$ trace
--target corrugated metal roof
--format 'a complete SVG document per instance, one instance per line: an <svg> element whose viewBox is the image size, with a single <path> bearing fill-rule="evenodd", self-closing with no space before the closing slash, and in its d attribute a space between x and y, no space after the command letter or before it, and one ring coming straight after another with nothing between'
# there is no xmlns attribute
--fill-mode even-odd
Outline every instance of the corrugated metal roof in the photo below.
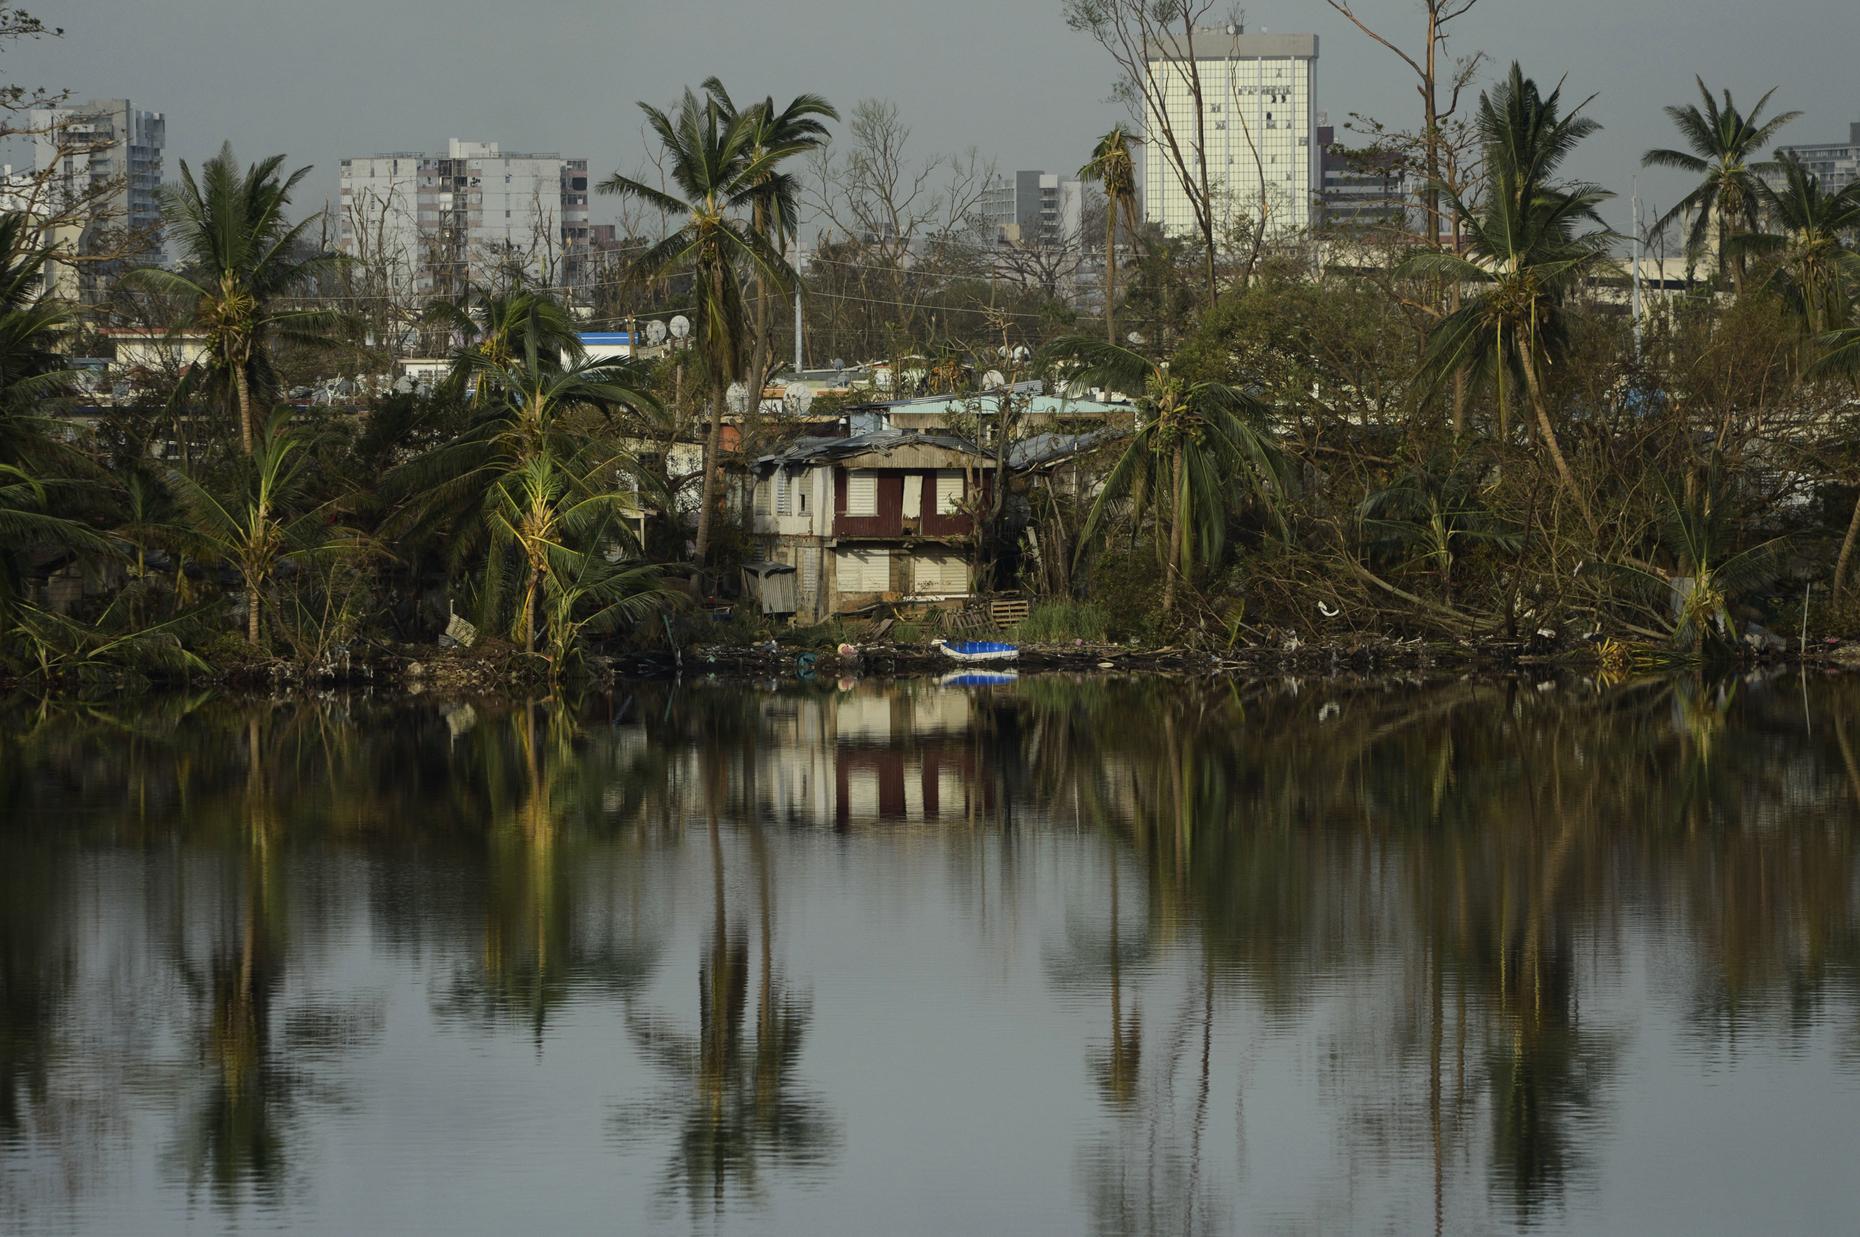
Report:
<svg viewBox="0 0 1860 1237"><path fill-rule="evenodd" d="M835 459L870 453L880 453L903 447L934 446L961 453L983 456L984 452L973 442L955 435L894 430L884 430L855 436L830 438L806 437L795 439L781 451L762 457L757 462L758 467L776 467L811 461Z"/></svg>

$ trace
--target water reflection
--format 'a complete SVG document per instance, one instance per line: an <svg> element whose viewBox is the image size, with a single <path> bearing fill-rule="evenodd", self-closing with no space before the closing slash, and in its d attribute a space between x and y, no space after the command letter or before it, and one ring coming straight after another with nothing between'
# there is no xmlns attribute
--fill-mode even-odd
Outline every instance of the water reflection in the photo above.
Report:
<svg viewBox="0 0 1860 1237"><path fill-rule="evenodd" d="M1616 1227L1626 1215L1732 1232L1763 1220L1732 1187L1787 1173L1798 1218L1853 1228L1860 1205L1816 1151L1860 1094L1856 683L1223 685L1030 678L1009 689L943 690L932 684L645 688L581 705L398 705L364 699L238 705L201 699L18 713L0 751L0 1226L184 1230L203 1202L231 1219L267 1208L303 1230L395 1227L406 1181L446 1187L420 1219L474 1232L522 1223L524 1190L499 1172L576 1171L554 1204L593 1223L616 1215L760 1232L853 1228L904 1195L939 1226L1115 1233ZM346 1154L343 1131L375 1127L367 1155Z"/></svg>

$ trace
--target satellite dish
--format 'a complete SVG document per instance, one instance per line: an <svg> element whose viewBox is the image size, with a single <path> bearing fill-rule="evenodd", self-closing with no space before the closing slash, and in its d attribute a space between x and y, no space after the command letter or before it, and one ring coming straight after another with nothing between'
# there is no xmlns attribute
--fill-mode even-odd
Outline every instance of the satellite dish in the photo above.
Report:
<svg viewBox="0 0 1860 1237"><path fill-rule="evenodd" d="M834 357L830 363L831 367L837 371L844 371L845 367L845 363L843 359L839 357Z"/></svg>
<svg viewBox="0 0 1860 1237"><path fill-rule="evenodd" d="M662 320L652 319L647 323L646 336L649 343L654 346L662 345L667 337L668 333L666 325Z"/></svg>
<svg viewBox="0 0 1860 1237"><path fill-rule="evenodd" d="M1141 333L1136 331L1131 331L1127 336L1127 342L1135 346L1140 346L1146 342Z"/></svg>
<svg viewBox="0 0 1860 1237"><path fill-rule="evenodd" d="M1026 361L1031 355L1030 349L1023 345L1016 345L1012 350L1012 357L1017 363Z"/></svg>
<svg viewBox="0 0 1860 1237"><path fill-rule="evenodd" d="M670 318L669 329L672 336L681 341L689 335L691 326L689 319L681 314Z"/></svg>
<svg viewBox="0 0 1860 1237"><path fill-rule="evenodd" d="M812 389L798 384L789 384L784 393L784 401L796 415L805 415L815 398Z"/></svg>
<svg viewBox="0 0 1860 1237"><path fill-rule="evenodd" d="M889 366L881 366L874 372L874 383L881 390L890 390L893 382L893 377Z"/></svg>
<svg viewBox="0 0 1860 1237"><path fill-rule="evenodd" d="M992 388L1006 385L1006 377L1000 370L990 369L983 375L983 386Z"/></svg>
<svg viewBox="0 0 1860 1237"><path fill-rule="evenodd" d="M731 410L739 415L747 411L749 399L747 387L741 382L732 382L726 390L726 403Z"/></svg>

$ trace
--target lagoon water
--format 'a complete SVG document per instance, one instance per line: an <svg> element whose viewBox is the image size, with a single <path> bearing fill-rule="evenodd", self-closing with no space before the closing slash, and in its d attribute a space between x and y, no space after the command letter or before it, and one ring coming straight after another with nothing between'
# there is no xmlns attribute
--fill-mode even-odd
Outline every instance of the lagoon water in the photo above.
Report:
<svg viewBox="0 0 1860 1237"><path fill-rule="evenodd" d="M823 1233L1860 1232L1852 1129L1860 1106L1860 683L1830 680L1202 685L1029 677L1000 689L850 682L644 687L577 706L336 699L260 704L194 699L10 709L0 727L0 1233Z"/></svg>

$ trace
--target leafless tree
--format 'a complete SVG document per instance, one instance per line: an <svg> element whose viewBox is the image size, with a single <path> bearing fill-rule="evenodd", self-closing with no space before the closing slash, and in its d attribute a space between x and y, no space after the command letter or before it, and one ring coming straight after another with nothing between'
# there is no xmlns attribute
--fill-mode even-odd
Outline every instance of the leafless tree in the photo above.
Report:
<svg viewBox="0 0 1860 1237"><path fill-rule="evenodd" d="M851 110L844 135L814 153L806 180L806 205L824 225L811 264L810 295L877 309L898 340L914 338L923 324L927 305L942 276L975 267L981 251L978 212L996 169L972 148L958 155L936 154L920 159L910 151L911 131L892 102L864 99Z"/></svg>
<svg viewBox="0 0 1860 1237"><path fill-rule="evenodd" d="M1208 171L1204 88L1195 47L1197 31L1213 8L1213 0L1064 0L1064 14L1069 27L1090 34L1114 59L1121 75L1114 94L1125 103L1152 149L1158 150L1188 201L1203 245L1206 286L1210 302L1217 297L1217 191ZM1166 106L1171 87L1178 83L1186 89L1194 112L1186 133L1179 131L1180 119Z"/></svg>
<svg viewBox="0 0 1860 1237"><path fill-rule="evenodd" d="M1426 179L1422 197L1430 242L1438 247L1444 227L1440 193L1448 174L1443 158L1447 145L1443 140L1443 124L1456 113L1464 89L1472 82L1480 57L1455 62L1446 52L1450 25L1476 7L1480 0L1420 0L1424 27L1420 50L1404 49L1357 14L1350 0L1326 0L1327 4L1369 37L1399 58L1416 75L1415 87L1422 100L1422 166Z"/></svg>

